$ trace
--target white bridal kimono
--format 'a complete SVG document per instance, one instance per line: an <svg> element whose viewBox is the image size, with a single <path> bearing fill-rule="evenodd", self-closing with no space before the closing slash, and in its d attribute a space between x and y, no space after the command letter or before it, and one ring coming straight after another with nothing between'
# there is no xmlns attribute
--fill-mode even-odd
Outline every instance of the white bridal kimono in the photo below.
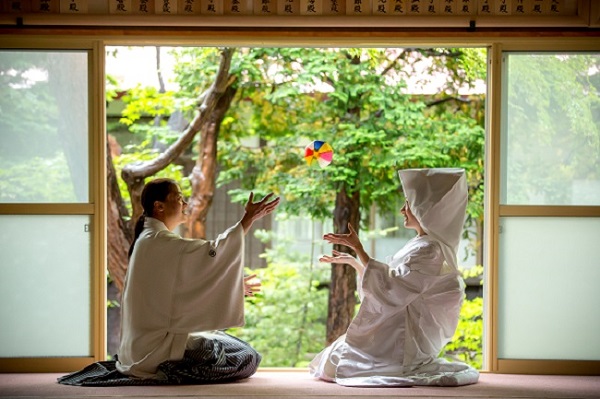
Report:
<svg viewBox="0 0 600 399"><path fill-rule="evenodd" d="M156 371L159 364L165 361L182 359L191 333L236 327L244 325L244 296L242 259L244 238L242 226L238 223L222 234L214 241L182 238L169 230L162 222L154 218L146 217L144 228L135 245L126 278L122 304L121 342L116 367L123 374L143 378L157 378Z"/></svg>
<svg viewBox="0 0 600 399"><path fill-rule="evenodd" d="M428 235L413 238L385 264L371 259L359 284L362 304L346 333L315 357L309 366L312 376L347 386L401 386L424 385L453 386L477 383L479 372L464 363L447 361L437 358L440 352L453 336L457 325L464 294L464 284L456 268L456 252L464 220L467 194L463 169L413 169L399 172L410 208Z"/></svg>

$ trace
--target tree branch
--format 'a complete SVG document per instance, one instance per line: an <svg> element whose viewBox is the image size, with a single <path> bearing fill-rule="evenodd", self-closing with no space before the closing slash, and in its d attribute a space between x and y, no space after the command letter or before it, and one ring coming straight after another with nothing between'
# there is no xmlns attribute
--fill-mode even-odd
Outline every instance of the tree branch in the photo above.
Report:
<svg viewBox="0 0 600 399"><path fill-rule="evenodd" d="M214 81L210 88L199 97L199 104L197 108L197 114L175 142L162 153L150 161L139 163L126 165L123 169L121 175L127 185L131 200L133 210L132 223L136 221L143 211L141 208L141 190L143 189L144 179L155 174L169 165L191 145L195 136L208 121L220 98L226 91L228 86L232 84L235 80L230 77L229 73L232 56L235 50L234 48L224 48L221 52L221 59L218 71Z"/></svg>
<svg viewBox="0 0 600 399"><path fill-rule="evenodd" d="M433 102L426 103L426 106L429 107L435 106L446 102L454 101L462 103L469 103L473 101L462 97L458 97L450 96L448 97L447 97L432 101Z"/></svg>

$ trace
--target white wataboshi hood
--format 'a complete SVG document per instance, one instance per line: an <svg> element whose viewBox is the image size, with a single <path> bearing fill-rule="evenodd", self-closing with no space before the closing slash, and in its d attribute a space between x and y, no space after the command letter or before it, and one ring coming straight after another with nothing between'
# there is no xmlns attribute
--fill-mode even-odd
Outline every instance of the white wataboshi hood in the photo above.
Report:
<svg viewBox="0 0 600 399"><path fill-rule="evenodd" d="M463 228L467 203L467 188L465 170L458 168L430 168L428 169L407 169L398 171L405 196L412 212L426 233L441 243L447 264L457 270L457 252Z"/></svg>

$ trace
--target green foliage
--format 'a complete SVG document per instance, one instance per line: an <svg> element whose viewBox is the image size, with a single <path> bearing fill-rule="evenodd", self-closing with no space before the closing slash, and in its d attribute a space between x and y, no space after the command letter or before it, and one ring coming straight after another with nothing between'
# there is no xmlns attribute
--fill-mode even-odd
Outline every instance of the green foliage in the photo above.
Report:
<svg viewBox="0 0 600 399"><path fill-rule="evenodd" d="M447 344L440 356L452 361L456 360L464 362L477 369L481 369L482 365L483 320L483 298L477 297L471 300L465 299L463 303L457 328L452 341ZM483 272L483 267L479 265L469 269L463 270L462 274L464 279L476 277L480 277Z"/></svg>
<svg viewBox="0 0 600 399"><path fill-rule="evenodd" d="M105 95L107 103L109 103L115 100L118 96L119 86L118 88L119 83L117 79L117 78L107 74L106 76L106 80L105 89L106 93Z"/></svg>
<svg viewBox="0 0 600 399"><path fill-rule="evenodd" d="M109 300L111 299L107 300L107 309L114 308L120 308L120 302L116 300Z"/></svg>
<svg viewBox="0 0 600 399"><path fill-rule="evenodd" d="M465 280L469 279L476 278L481 280L483 275L484 270L482 265L476 265L474 266L466 269L462 268L459 268L460 271L463 279Z"/></svg>
<svg viewBox="0 0 600 399"><path fill-rule="evenodd" d="M181 90L176 94L178 98L195 100L212 85L220 62L220 48L212 47L182 47L172 50L171 54L175 59L174 67L175 77L175 82L180 86ZM188 106L183 108L189 111L191 106L195 105L195 102L185 102Z"/></svg>
<svg viewBox="0 0 600 399"><path fill-rule="evenodd" d="M247 190L254 189L264 193L272 191L285 198L278 211L292 215L303 215L322 220L331 217L336 193L343 189L350 193L359 191L361 210L369 209L373 203L383 212L392 210L398 190L397 168L459 166L468 170L474 198L483 198L482 165L484 136L483 121L474 118L475 113L471 107L449 105L429 107L424 100L406 92L407 69L428 57L430 53L398 49L281 49L242 49L232 64L232 71L238 74L240 114L234 106L230 116L222 126L223 135L227 140L219 144L220 161L224 166L219 176L219 185L240 179L243 187L232 194L240 199L247 198ZM446 71L450 77L445 92L454 93L458 87L485 77L485 52L480 49L435 49L437 61L432 63L428 71ZM304 146L316 138L330 143L334 150L334 162L324 170L309 168L303 161ZM256 147L244 145L240 137L255 134L267 144ZM482 217L482 201L470 202L470 214L474 217ZM451 71L468 65L468 70Z"/></svg>
<svg viewBox="0 0 600 399"><path fill-rule="evenodd" d="M398 186L397 169L411 167L463 167L467 170L472 198L469 207L471 217L480 218L483 214L483 162L484 138L482 101L476 101L476 108L465 103L445 102L433 106L429 103L457 93L459 87L485 77L485 49L448 49L412 50L405 49L237 48L231 64L231 79L237 90L236 97L221 126L218 149L220 165L218 183L240 182L241 189L230 192L234 200L246 201L248 189L260 196L272 191L284 198L277 215L296 215L323 220L331 219L336 195L342 188L350 193L359 192L363 220L374 203L382 211L391 211L398 202ZM327 289L319 289L328 278L329 267L314 266L308 257L288 253L281 247L267 254L268 268L255 270L263 284L263 293L249 300L245 327L230 332L249 342L264 355L263 366L304 367L324 345L327 310ZM201 48L176 49L178 93L166 93L171 99L161 99L159 94L148 91L155 100L142 102L142 92L133 95L128 120L134 122L129 130L146 135L148 142L163 132L148 124L140 124L142 111L154 116L166 115L154 110L160 105L176 107L191 115L198 98L211 84L219 61L219 49ZM406 92L406 81L413 73L416 64L429 59L435 55L425 74L448 73L448 82L438 95L429 99ZM316 139L328 142L334 148L334 162L325 169L309 168L303 159L305 145ZM477 345L473 333L456 336L453 355L472 354ZM156 156L146 145L141 158ZM467 326L473 317L468 313L463 317ZM124 156L118 162L132 162ZM467 301L463 312L471 311ZM468 362L477 362L476 354ZM247 139L256 139L253 145Z"/></svg>
<svg viewBox="0 0 600 399"><path fill-rule="evenodd" d="M482 348L483 326L483 298L478 297L471 300L465 300L462 307L459 322L454 336L451 342L447 344L441 356L451 360L457 360L468 364L477 369L481 369L482 365Z"/></svg>
<svg viewBox="0 0 600 399"><path fill-rule="evenodd" d="M137 87L129 90L126 96L122 97L126 106L122 113L122 117L120 122L128 126L132 125L143 117L166 117L172 114L175 110L179 109L178 104L172 92L161 93L155 87ZM162 124L166 124L166 121L161 121Z"/></svg>
<svg viewBox="0 0 600 399"><path fill-rule="evenodd" d="M68 203L77 201L66 158L63 153L58 153L55 157L43 158L35 157L26 162L16 162L4 161L0 163L0 202L5 203L21 202L26 203L41 203L45 202L52 203ZM45 173L38 173L41 169Z"/></svg>
<svg viewBox="0 0 600 399"><path fill-rule="evenodd" d="M319 351L323 349L325 344L325 325L327 313L327 290L320 287L328 279L329 268L313 264L307 255L286 253L285 244L276 249L267 252L268 265L265 269L247 270L247 274L256 273L262 284L262 292L247 300L246 309L246 327L228 330L228 332L248 342L263 355L262 367L305 367Z"/></svg>
<svg viewBox="0 0 600 399"><path fill-rule="evenodd" d="M236 48L231 63L230 80L237 90L237 95L221 126L218 150L220 166L218 186L237 181L242 187L230 193L235 200L244 201L250 189L262 194L272 191L284 198L278 212L323 220L331 217L336 195L342 188L349 193L360 192L360 209L365 210L375 203L381 212L394 211L398 189L397 168L459 166L468 170L472 201L468 204L470 217L480 219L483 214L483 108L479 100L473 104L439 101L441 105L431 106L426 102L433 100L407 93L407 80L417 73L423 76L446 73L447 81L433 101L456 95L460 86L471 86L479 79L485 79L485 49L321 48ZM160 93L154 88L134 88L124 99L127 105L122 120L133 133L168 144L175 138L161 120L175 109L183 112L188 119L192 117L200 96L213 82L220 60L220 48L175 48L171 53L175 58L175 80L181 89L175 93ZM334 162L324 170L307 167L303 160L304 146L316 139L327 141L334 148ZM247 138L259 138L258 145L249 145ZM141 121L142 115L155 118L151 123Z"/></svg>

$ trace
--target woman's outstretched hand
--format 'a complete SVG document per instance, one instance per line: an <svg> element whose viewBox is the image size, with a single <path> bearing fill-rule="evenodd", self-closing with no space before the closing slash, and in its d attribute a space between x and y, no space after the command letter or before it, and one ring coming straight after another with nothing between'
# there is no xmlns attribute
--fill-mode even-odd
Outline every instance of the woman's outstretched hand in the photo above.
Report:
<svg viewBox="0 0 600 399"><path fill-rule="evenodd" d="M361 261L365 266L368 263L370 258L365 251L357 233L349 222L348 224L349 233L345 234L328 233L323 236L324 240L332 244L342 245L350 248L354 250Z"/></svg>
<svg viewBox="0 0 600 399"><path fill-rule="evenodd" d="M363 275L365 267L360 261L350 254L333 250L331 255L322 255L319 259L320 262L336 264L347 264L353 267L359 275Z"/></svg>
<svg viewBox="0 0 600 399"><path fill-rule="evenodd" d="M324 235L322 238L332 244L344 245L345 246L353 249L354 251L358 247L362 246L360 241L358 235L350 223L348 225L349 233L345 234L337 233L329 233Z"/></svg>
<svg viewBox="0 0 600 399"><path fill-rule="evenodd" d="M248 201L245 206L245 212L241 220L241 223L245 234L249 231L254 221L258 220L267 215L273 212L278 205L281 197L277 197L269 202L269 200L274 196L273 192L264 197L262 200L255 203L253 201L254 194L251 191Z"/></svg>

